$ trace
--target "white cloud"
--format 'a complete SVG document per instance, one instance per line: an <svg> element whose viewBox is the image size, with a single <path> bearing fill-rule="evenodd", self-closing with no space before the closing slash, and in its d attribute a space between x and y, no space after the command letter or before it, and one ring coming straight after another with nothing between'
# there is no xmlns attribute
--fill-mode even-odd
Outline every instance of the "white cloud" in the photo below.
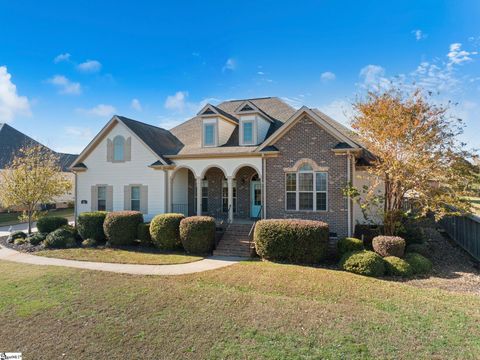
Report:
<svg viewBox="0 0 480 360"><path fill-rule="evenodd" d="M11 79L11 75L8 71L6 66L0 66L0 122L8 122L13 120L16 115L21 114L27 115L31 115L30 104L28 98L24 96L19 96L17 92L16 85L12 83Z"/></svg>
<svg viewBox="0 0 480 360"><path fill-rule="evenodd" d="M159 127L169 130L178 125L182 123L187 120L189 119L187 118L176 118L172 117L158 116L159 122Z"/></svg>
<svg viewBox="0 0 480 360"><path fill-rule="evenodd" d="M305 105L304 101L303 96L298 96L300 97L281 97L282 100L292 107L296 109L297 109Z"/></svg>
<svg viewBox="0 0 480 360"><path fill-rule="evenodd" d="M348 102L344 100L335 100L330 103L319 107L320 110L335 120L347 126L350 124L350 119L353 114L353 110L352 105Z"/></svg>
<svg viewBox="0 0 480 360"><path fill-rule="evenodd" d="M101 70L102 65L99 61L95 60L88 60L84 62L77 65L77 69L82 72L91 73L97 72Z"/></svg>
<svg viewBox="0 0 480 360"><path fill-rule="evenodd" d="M450 67L472 61L474 59L470 56L478 54L475 51L471 52L464 50L461 49L462 45L461 43L452 43L450 46L449 52L447 55L449 61L447 65Z"/></svg>
<svg viewBox="0 0 480 360"><path fill-rule="evenodd" d="M132 99L130 107L135 110L140 112L141 110L142 112L142 106L139 100L135 98L133 99Z"/></svg>
<svg viewBox="0 0 480 360"><path fill-rule="evenodd" d="M359 76L363 81L363 86L367 88L378 89L388 87L391 81L385 77L385 69L378 65L374 65L370 64L361 69Z"/></svg>
<svg viewBox="0 0 480 360"><path fill-rule="evenodd" d="M419 29L415 30L412 30L412 33L415 37L417 41L419 41L423 39L425 39L429 36L427 34L423 33L423 31Z"/></svg>
<svg viewBox="0 0 480 360"><path fill-rule="evenodd" d="M332 81L336 79L336 75L332 72L328 71L324 72L323 72L320 77L322 78L320 79L324 82Z"/></svg>
<svg viewBox="0 0 480 360"><path fill-rule="evenodd" d="M167 96L167 98L164 105L167 109L171 110L182 111L185 109L186 103L186 99L188 96L188 92L184 91L178 91L173 95Z"/></svg>
<svg viewBox="0 0 480 360"><path fill-rule="evenodd" d="M54 85L59 89L59 93L64 94L71 94L76 95L80 94L82 90L81 87L80 83L71 81L66 77L62 75L56 75L46 81Z"/></svg>
<svg viewBox="0 0 480 360"><path fill-rule="evenodd" d="M114 106L106 104L101 104L89 109L85 109L81 108L77 109L78 112L94 116L106 117L112 115L116 112L116 108Z"/></svg>
<svg viewBox="0 0 480 360"><path fill-rule="evenodd" d="M225 63L222 69L223 72L228 71L233 71L236 69L237 65L237 63L235 59L231 58L229 58Z"/></svg>
<svg viewBox="0 0 480 360"><path fill-rule="evenodd" d="M266 74L262 71L258 71L257 74L257 75L261 75L261 76Z"/></svg>
<svg viewBox="0 0 480 360"><path fill-rule="evenodd" d="M93 137L93 133L92 129L88 128L81 127L69 126L70 127L65 127L65 132L68 136L72 136L78 139L78 138L83 139L92 139Z"/></svg>
<svg viewBox="0 0 480 360"><path fill-rule="evenodd" d="M71 56L71 54L69 53L58 54L54 59L54 63L57 63L65 61L69 61Z"/></svg>

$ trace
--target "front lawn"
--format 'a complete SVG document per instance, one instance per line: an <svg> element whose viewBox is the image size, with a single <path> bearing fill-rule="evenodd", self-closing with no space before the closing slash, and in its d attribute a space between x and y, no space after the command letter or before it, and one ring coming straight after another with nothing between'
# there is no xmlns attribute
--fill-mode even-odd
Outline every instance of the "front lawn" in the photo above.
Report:
<svg viewBox="0 0 480 360"><path fill-rule="evenodd" d="M35 253L35 255L44 256L54 258L99 262L133 264L141 264L162 265L188 263L203 259L199 256L193 256L180 253L162 253L154 250L150 251L131 250L127 250L111 248L72 248L70 249L65 249L43 250Z"/></svg>
<svg viewBox="0 0 480 360"><path fill-rule="evenodd" d="M278 359L322 358L335 359L377 358L406 359L433 358L437 359L476 358L480 352L480 297L446 292L438 289L422 289L399 283L384 281L332 270L250 261L213 271L198 274L166 277L125 275L57 267L46 267L0 262L0 336L2 348L12 351L22 351L25 358L54 358L75 359L88 358L111 359L138 358L147 359L202 358L221 359L225 358Z"/></svg>
<svg viewBox="0 0 480 360"><path fill-rule="evenodd" d="M8 226L17 224L22 223L17 219L23 214L20 212L11 212L9 213L0 213L0 226ZM45 216L59 216L68 218L74 216L74 209L72 208L67 208L65 209L51 210L47 212Z"/></svg>

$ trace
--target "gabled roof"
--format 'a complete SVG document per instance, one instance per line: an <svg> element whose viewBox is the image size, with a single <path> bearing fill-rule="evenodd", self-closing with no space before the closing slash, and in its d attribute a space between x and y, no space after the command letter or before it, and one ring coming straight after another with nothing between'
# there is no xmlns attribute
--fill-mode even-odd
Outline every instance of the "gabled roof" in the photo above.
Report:
<svg viewBox="0 0 480 360"><path fill-rule="evenodd" d="M215 106L210 104L206 104L198 113L197 115L202 116L207 116L218 115L226 119L226 120L234 122L236 124L238 124L238 118L230 114Z"/></svg>
<svg viewBox="0 0 480 360"><path fill-rule="evenodd" d="M166 155L172 155L177 153L183 146L182 142L177 139L174 135L167 130L119 115L114 115L112 118L87 146L78 157L72 167L76 167L78 163L82 162L88 155L109 132L117 123L121 123L127 127L137 138L141 142L157 156L162 163L166 165L171 164L170 160L164 157Z"/></svg>
<svg viewBox="0 0 480 360"><path fill-rule="evenodd" d="M0 169L4 168L8 165L23 146L40 146L51 151L59 157L59 164L64 172L66 171L78 155L62 153L58 153L52 150L19 131L7 124L0 123Z"/></svg>
<svg viewBox="0 0 480 360"><path fill-rule="evenodd" d="M239 105L235 111L235 114L241 115L243 114L247 114L258 113L268 121L273 122L276 120L270 117L270 116L257 106L251 101L249 100L245 100L244 102Z"/></svg>

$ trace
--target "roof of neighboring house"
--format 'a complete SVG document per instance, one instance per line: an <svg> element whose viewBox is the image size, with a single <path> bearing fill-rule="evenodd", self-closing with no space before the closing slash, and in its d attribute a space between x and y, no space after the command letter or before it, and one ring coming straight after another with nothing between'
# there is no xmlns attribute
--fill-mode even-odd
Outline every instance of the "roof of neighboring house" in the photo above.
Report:
<svg viewBox="0 0 480 360"><path fill-rule="evenodd" d="M251 152L255 151L256 146L239 146L239 141L238 126L233 132L228 141L222 146L211 148L202 148L202 116L196 116L191 119L177 126L170 130L185 146L177 153L180 155L218 153L228 153ZM268 137L281 127L296 111L296 110L277 97L267 97L263 98L244 99L225 101L216 106L215 108L227 114L238 122L235 112L240 105L248 100L257 107L272 120L267 136Z"/></svg>
<svg viewBox="0 0 480 360"><path fill-rule="evenodd" d="M0 123L0 169L4 168L10 163L21 148L25 146L41 146L55 153L59 158L60 165L63 171L67 171L69 167L78 156L73 154L59 153L55 152L47 147L5 123Z"/></svg>
<svg viewBox="0 0 480 360"><path fill-rule="evenodd" d="M152 125L146 124L126 117L115 115L120 120L133 132L149 147L161 158L167 163L171 163L171 161L165 158L164 155L173 155L178 153L185 145L169 131Z"/></svg>

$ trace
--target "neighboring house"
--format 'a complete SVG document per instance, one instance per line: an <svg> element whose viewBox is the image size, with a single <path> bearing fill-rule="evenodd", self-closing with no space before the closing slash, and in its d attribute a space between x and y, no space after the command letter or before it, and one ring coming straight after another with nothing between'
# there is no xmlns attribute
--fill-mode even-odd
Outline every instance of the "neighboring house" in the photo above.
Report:
<svg viewBox="0 0 480 360"><path fill-rule="evenodd" d="M365 182L365 167L369 165L369 153L361 146L353 132L316 109L305 107L296 110L277 97L227 101L216 106L208 104L194 117L169 131L120 116L114 116L78 157L71 168L76 174L76 213L97 210L138 210L144 213L146 220L159 213L178 212L188 215L206 214L218 217L229 217L232 222L255 218L295 218L321 220L329 224L331 232L341 236L351 235L355 222L363 222L362 215L343 191L349 183Z"/></svg>
<svg viewBox="0 0 480 360"><path fill-rule="evenodd" d="M10 164L14 157L19 151L23 147L27 145L30 146L41 146L47 149L47 147L39 143L28 136L15 129L9 125L4 123L0 123L0 171L5 171L4 169ZM72 163L76 159L77 155L55 152L50 149L48 150L52 151L58 156L60 165L65 174L73 183L74 179L74 175L70 172L69 168ZM67 193L62 196L55 199L56 207L66 207L67 204L74 201L74 191L72 190L71 192ZM0 211L2 210L0 203Z"/></svg>

